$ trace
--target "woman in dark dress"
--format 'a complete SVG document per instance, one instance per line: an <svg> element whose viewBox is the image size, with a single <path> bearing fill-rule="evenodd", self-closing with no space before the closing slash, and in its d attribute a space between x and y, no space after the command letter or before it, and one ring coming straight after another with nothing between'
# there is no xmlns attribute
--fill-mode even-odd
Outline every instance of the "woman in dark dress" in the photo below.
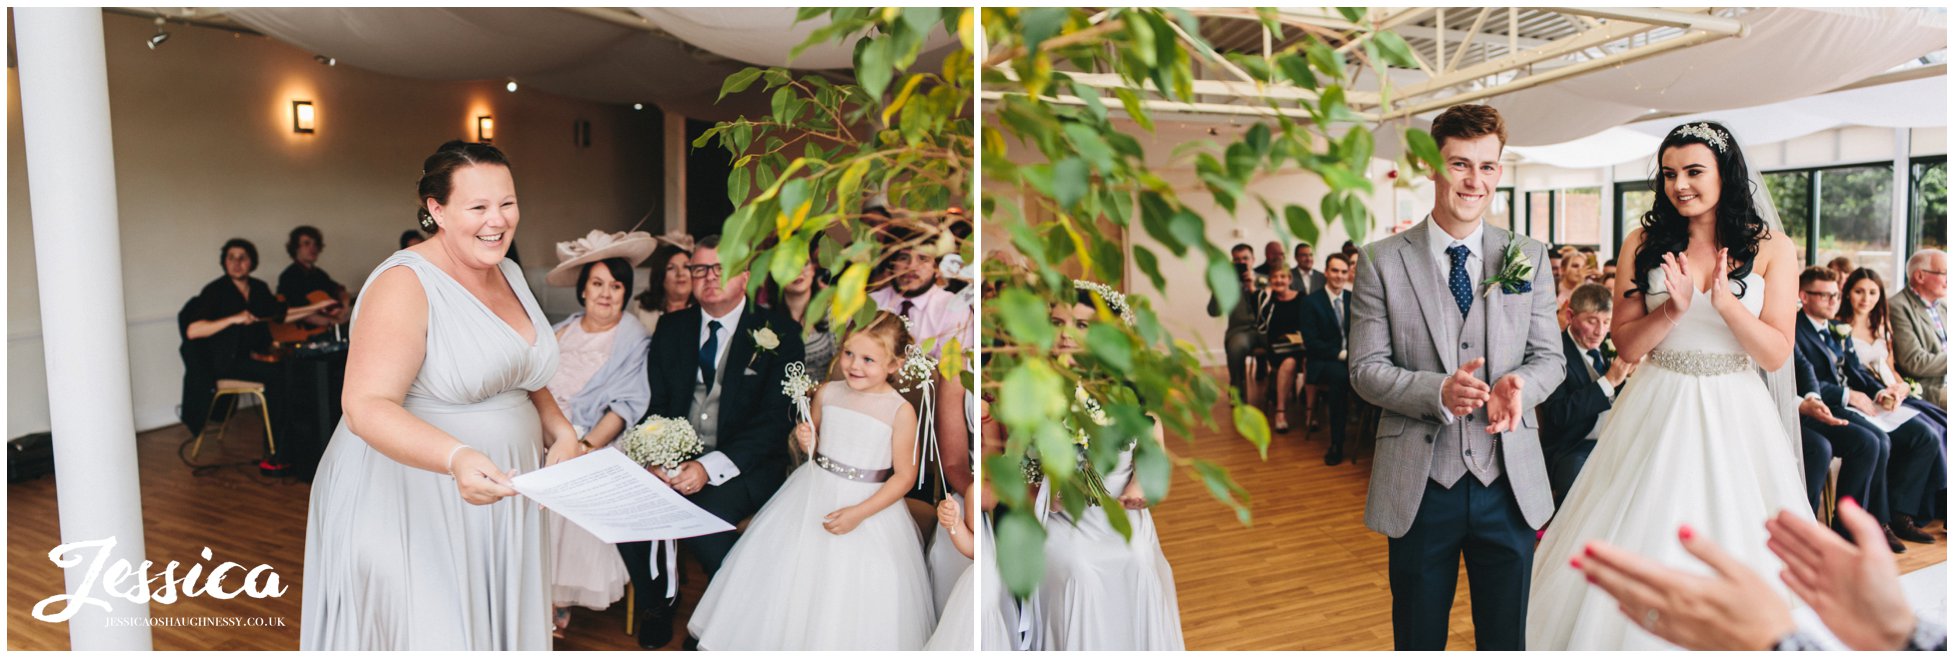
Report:
<svg viewBox="0 0 1954 658"><path fill-rule="evenodd" d="M1279 433L1288 431L1286 403L1296 396L1297 378L1304 353L1302 337L1303 317L1303 299L1301 294L1289 287L1290 269L1274 268L1270 276L1270 300L1259 309L1264 313L1259 324L1263 326L1272 357L1271 369L1275 372L1276 401L1275 428Z"/></svg>

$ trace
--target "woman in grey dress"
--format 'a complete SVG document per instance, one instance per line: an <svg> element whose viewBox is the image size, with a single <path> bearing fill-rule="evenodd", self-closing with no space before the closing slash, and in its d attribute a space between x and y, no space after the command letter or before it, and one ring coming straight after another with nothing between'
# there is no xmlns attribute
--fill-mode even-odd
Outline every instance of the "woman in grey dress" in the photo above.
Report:
<svg viewBox="0 0 1954 658"><path fill-rule="evenodd" d="M557 342L517 267L503 258L519 221L513 183L505 157L487 144L451 142L427 159L420 187L422 227L434 237L388 258L369 277L354 311L343 417L324 454L312 490L305 557L301 650L475 649L480 650L549 650L551 610L545 518L535 502L515 496L508 477L540 466L546 432L566 451L576 447L576 435L545 387L557 366Z"/></svg>

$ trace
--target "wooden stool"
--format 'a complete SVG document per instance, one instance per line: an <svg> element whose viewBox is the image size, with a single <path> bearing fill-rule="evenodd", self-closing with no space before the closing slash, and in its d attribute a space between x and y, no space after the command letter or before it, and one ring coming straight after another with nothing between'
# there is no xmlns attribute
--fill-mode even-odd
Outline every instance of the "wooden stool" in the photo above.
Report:
<svg viewBox="0 0 1954 658"><path fill-rule="evenodd" d="M219 379L216 383L216 392L212 399L203 429L190 445L187 460L193 462L200 451L202 443L215 426L216 431L212 441L221 444L229 422L235 414L241 397L251 396L257 399L265 427L265 438L268 450L275 455L276 446L269 418L269 409L263 383L232 379ZM229 405L225 410L222 419L213 421L211 417L228 396Z"/></svg>

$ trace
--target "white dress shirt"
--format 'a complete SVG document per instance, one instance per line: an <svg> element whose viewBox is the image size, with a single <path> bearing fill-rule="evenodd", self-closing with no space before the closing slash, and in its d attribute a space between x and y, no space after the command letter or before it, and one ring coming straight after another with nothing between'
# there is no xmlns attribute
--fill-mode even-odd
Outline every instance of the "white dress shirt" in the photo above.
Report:
<svg viewBox="0 0 1954 658"><path fill-rule="evenodd" d="M1427 231L1428 241L1428 248L1437 264L1441 285L1450 285L1451 257L1445 250L1455 244L1463 244L1470 250L1465 265L1475 296L1479 293L1479 286L1483 275L1484 249L1484 222L1477 223L1470 234L1462 239L1454 237L1438 225L1434 219L1428 215L1426 222L1430 224Z"/></svg>

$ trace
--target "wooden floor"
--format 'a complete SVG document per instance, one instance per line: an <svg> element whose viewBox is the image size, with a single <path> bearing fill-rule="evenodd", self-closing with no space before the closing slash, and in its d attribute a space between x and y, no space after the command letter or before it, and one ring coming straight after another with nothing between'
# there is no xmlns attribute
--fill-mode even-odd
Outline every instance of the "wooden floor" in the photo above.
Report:
<svg viewBox="0 0 1954 658"><path fill-rule="evenodd" d="M137 437L147 557L162 563L174 559L193 565L204 547L212 549L214 561L272 565L287 590L281 598L179 598L176 604L150 606L150 617L251 617L279 619L283 627L153 627L153 644L159 650L298 650L306 519L310 488L307 484L259 476L254 465L227 467L200 477L192 476L175 454L189 432L179 425L142 433ZM8 486L8 650L66 650L70 647L68 626L34 620L30 611L39 600L64 591L62 572L46 556L60 542L53 475ZM624 604L620 602L601 612L576 608L567 637L555 643L558 650L638 650L633 638L623 634ZM223 462L256 461L259 432L250 429L256 414L248 411L233 422ZM687 572L678 619L678 637L705 582L691 560L680 561ZM675 639L666 649L678 650L682 643Z"/></svg>
<svg viewBox="0 0 1954 658"><path fill-rule="evenodd" d="M1352 437L1345 450L1358 458L1329 468L1321 462L1328 445L1327 431L1304 435L1299 410L1292 404L1291 433L1274 435L1266 463L1258 459L1255 448L1232 432L1224 409L1217 409L1223 431L1199 434L1191 446L1170 437L1172 450L1220 462L1251 493L1255 526L1243 528L1229 509L1209 497L1199 484L1186 479L1175 480L1168 499L1154 512L1164 551L1174 570L1187 649L1194 650L1387 650L1393 647L1385 538L1363 526L1363 511L1370 466L1369 443ZM1903 573L1946 561L1946 529L1938 522L1929 529L1940 540L1935 545L1908 544L1909 551L1899 557ZM1463 568L1451 624L1450 649L1472 649L1474 640Z"/></svg>

